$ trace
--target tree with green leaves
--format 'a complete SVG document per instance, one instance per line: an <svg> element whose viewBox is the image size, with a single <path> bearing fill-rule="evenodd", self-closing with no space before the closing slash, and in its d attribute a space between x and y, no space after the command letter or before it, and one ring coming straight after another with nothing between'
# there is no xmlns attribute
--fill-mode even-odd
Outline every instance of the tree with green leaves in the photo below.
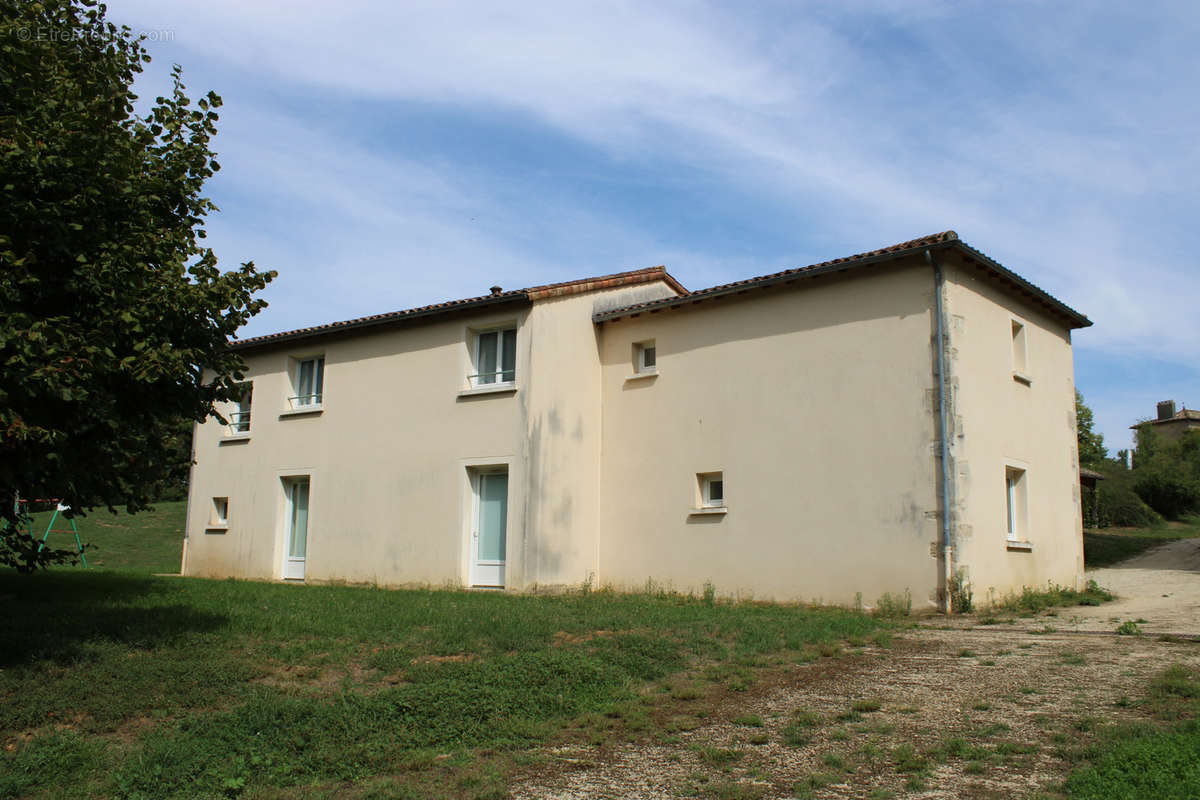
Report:
<svg viewBox="0 0 1200 800"><path fill-rule="evenodd" d="M26 570L66 558L68 554L42 551L21 527L15 498L60 498L78 513L98 506L135 512L148 506L156 486L187 471L178 440L181 422L208 418L216 402L235 398L244 365L226 343L266 302L253 296L275 276L246 263L234 271L220 272L214 252L204 245L204 219L216 206L201 194L204 183L219 167L208 144L215 133L220 98L211 92L193 103L175 67L173 90L144 116L135 114L132 84L149 58L141 38L107 20L105 7L88 0L0 0L0 562Z"/></svg>
<svg viewBox="0 0 1200 800"><path fill-rule="evenodd" d="M1107 457L1107 451L1103 443L1103 435L1094 431L1094 418L1092 410L1085 404L1082 394L1076 388L1075 395L1076 419L1078 446L1078 459L1080 464L1084 466L1097 466Z"/></svg>

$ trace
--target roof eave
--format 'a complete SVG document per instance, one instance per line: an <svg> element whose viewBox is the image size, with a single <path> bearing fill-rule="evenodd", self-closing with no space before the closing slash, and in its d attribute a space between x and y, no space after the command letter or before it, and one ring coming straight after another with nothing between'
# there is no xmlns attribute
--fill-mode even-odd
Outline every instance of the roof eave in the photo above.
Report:
<svg viewBox="0 0 1200 800"><path fill-rule="evenodd" d="M946 244L956 246L974 260L979 262L1033 298L1069 321L1071 328L1078 329L1089 327L1094 324L1089 318L1058 300L1051 295L980 251L959 240Z"/></svg>
<svg viewBox="0 0 1200 800"><path fill-rule="evenodd" d="M976 261L1064 318L1071 328L1084 328L1094 324L1089 319L979 251L956 238L943 241L924 243L905 249L867 255L860 258L793 271L708 292L702 291L639 306L613 309L593 315L593 322L598 323L700 303L712 299L744 293L753 289L761 289L844 272L879 263L898 260L928 252L957 248Z"/></svg>
<svg viewBox="0 0 1200 800"><path fill-rule="evenodd" d="M397 327L418 322L430 317L448 317L461 311L471 311L486 307L510 305L529 305L533 303L526 292L480 297L448 307L430 308L380 319L364 319L324 328L293 331L244 341L232 341L228 347L232 350L242 352L271 348L277 345L312 339L330 338L352 333L357 333L369 328Z"/></svg>
<svg viewBox="0 0 1200 800"><path fill-rule="evenodd" d="M937 250L944 249L956 243L952 241L931 243L907 249L865 256L859 259L824 265L771 276L755 281L738 284L709 292L701 291L633 308L620 308L594 314L593 322L601 322L700 303L709 300L743 293L755 289L764 289L808 279L847 271L860 267L920 254L927 250Z"/></svg>

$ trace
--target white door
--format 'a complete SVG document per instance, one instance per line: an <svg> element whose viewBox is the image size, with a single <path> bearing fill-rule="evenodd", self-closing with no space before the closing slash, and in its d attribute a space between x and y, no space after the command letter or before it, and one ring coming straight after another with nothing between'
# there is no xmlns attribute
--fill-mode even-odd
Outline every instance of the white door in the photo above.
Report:
<svg viewBox="0 0 1200 800"><path fill-rule="evenodd" d="M475 482L475 510L472 532L472 566L471 584L477 586L504 587L505 577L508 474L503 472L478 473Z"/></svg>
<svg viewBox="0 0 1200 800"><path fill-rule="evenodd" d="M288 526L283 568L283 578L288 579L304 580L305 575L305 563L309 508L309 480L305 478L291 481L287 483L288 503Z"/></svg>

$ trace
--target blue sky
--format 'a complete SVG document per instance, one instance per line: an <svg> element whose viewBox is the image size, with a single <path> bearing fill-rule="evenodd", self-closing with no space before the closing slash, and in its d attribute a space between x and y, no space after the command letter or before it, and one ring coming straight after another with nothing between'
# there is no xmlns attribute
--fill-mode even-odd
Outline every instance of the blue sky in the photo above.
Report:
<svg viewBox="0 0 1200 800"><path fill-rule="evenodd" d="M1075 334L1076 377L1111 450L1129 445L1128 425L1168 397L1200 408L1200 224L1200 7L1194 3L880 2L717 4L697 2L364 3L111 0L109 18L150 34L153 61L136 88L146 98L165 91L171 63L180 63L193 97L212 88L225 99L216 146L223 169L207 187L222 212L209 221L210 242L227 268L247 259L281 272L265 295L272 305L243 331L252 335L480 294L493 284L512 288L662 263L690 289L813 263L952 228L970 243L1091 317L1096 326Z"/></svg>

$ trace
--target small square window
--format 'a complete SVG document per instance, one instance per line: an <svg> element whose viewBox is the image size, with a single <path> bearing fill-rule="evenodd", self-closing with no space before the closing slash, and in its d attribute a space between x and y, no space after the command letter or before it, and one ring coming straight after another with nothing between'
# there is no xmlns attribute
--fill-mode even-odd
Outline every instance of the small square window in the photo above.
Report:
<svg viewBox="0 0 1200 800"><path fill-rule="evenodd" d="M216 526L226 526L228 523L228 497L214 497L212 500L212 507L210 519L210 524Z"/></svg>
<svg viewBox="0 0 1200 800"><path fill-rule="evenodd" d="M700 508L719 508L725 506L725 501L722 472L713 472L709 473L701 473L697 475L700 494Z"/></svg>
<svg viewBox="0 0 1200 800"><path fill-rule="evenodd" d="M657 374L656 344L654 340L634 344L635 373L640 374Z"/></svg>
<svg viewBox="0 0 1200 800"><path fill-rule="evenodd" d="M296 360L293 387L296 394L289 398L291 408L296 409L315 407L320 407L323 403L323 383L325 360L324 356L315 356Z"/></svg>
<svg viewBox="0 0 1200 800"><path fill-rule="evenodd" d="M474 388L515 383L516 339L516 326L510 326L491 330L479 331L475 335L473 368L475 373L468 376L469 387Z"/></svg>

